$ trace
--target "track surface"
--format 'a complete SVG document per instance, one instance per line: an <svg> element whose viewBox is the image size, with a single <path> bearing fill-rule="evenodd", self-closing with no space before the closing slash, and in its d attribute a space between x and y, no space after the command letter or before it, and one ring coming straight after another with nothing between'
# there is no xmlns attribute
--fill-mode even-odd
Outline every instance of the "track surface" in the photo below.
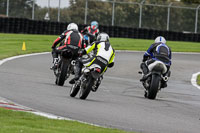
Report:
<svg viewBox="0 0 200 133"><path fill-rule="evenodd" d="M192 74L200 71L200 55L186 54L173 54L173 59L172 74L168 83L168 87L159 92L156 100L150 100L143 98L144 90L139 80L141 75L137 74L139 68L139 64L142 58L143 52L129 53L122 53L124 52L116 54L115 66L113 69L109 69L105 75L99 90L95 93L91 92L87 100L81 100L77 98L72 98L69 96L70 86L67 81L63 87L59 87L54 84L55 79L53 73L49 68L52 60L50 54L25 57L9 61L0 66L0 96L17 103L44 112L55 114L61 116L83 121L109 127L122 129L130 131L134 131L148 133L200 133L200 90L199 90L191 85L190 81Z"/></svg>

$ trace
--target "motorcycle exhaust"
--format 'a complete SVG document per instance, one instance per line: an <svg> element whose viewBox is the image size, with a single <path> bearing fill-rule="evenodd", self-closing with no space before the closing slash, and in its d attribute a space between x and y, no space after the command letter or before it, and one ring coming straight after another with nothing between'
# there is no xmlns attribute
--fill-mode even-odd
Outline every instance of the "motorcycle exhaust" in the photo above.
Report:
<svg viewBox="0 0 200 133"><path fill-rule="evenodd" d="M167 82L169 78L168 76L164 76L163 79L166 83Z"/></svg>

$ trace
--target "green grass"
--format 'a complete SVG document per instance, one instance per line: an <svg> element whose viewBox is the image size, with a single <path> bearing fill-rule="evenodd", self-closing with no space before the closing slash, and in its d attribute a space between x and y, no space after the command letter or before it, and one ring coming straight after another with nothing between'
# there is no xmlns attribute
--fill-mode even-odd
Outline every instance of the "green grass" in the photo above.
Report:
<svg viewBox="0 0 200 133"><path fill-rule="evenodd" d="M0 108L0 133L129 133L124 131L115 129L111 129L93 126L85 124L80 124L79 122L64 120L58 120L50 119L43 117L31 114L31 113L17 111L7 110Z"/></svg>
<svg viewBox="0 0 200 133"><path fill-rule="evenodd" d="M198 75L197 78L197 83L200 87L200 75Z"/></svg>
<svg viewBox="0 0 200 133"><path fill-rule="evenodd" d="M54 41L58 36L52 35L44 35L16 34L6 34L0 33L0 59L16 55L31 53L40 52L44 52L49 51L52 49L50 48ZM145 51L153 42L153 40L132 39L124 38L111 38L110 41L113 47L117 50L130 50ZM167 41L167 43L171 48L173 52L200 52L200 43L186 42L179 42ZM27 50L23 51L21 50L23 42L25 42Z"/></svg>
<svg viewBox="0 0 200 133"><path fill-rule="evenodd" d="M0 34L0 59L7 57L13 56L16 55L31 53L42 52L50 51L51 43L52 45L53 41L56 37L57 36L39 35L33 35L15 34ZM22 45L25 41L27 50L26 51L22 51Z"/></svg>
<svg viewBox="0 0 200 133"><path fill-rule="evenodd" d="M111 38L111 43L114 48L118 50L133 50L142 51L146 51L150 45L155 41L153 40L136 39L122 38ZM167 41L167 46L168 44L171 48L172 52L200 52L200 43L189 42L173 41Z"/></svg>

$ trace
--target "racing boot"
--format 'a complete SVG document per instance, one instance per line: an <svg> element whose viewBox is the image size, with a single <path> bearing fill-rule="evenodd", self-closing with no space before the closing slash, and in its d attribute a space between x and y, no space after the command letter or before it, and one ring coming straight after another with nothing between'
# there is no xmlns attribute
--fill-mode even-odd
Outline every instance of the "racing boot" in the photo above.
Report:
<svg viewBox="0 0 200 133"><path fill-rule="evenodd" d="M81 75L81 67L82 69L80 62L77 61L75 65L75 70L74 68L75 76L75 77L69 81L70 84L74 84L76 80L77 81Z"/></svg>
<svg viewBox="0 0 200 133"><path fill-rule="evenodd" d="M49 68L52 70L56 70L58 66L59 59L57 58L53 58L53 63L52 67Z"/></svg>
<svg viewBox="0 0 200 133"><path fill-rule="evenodd" d="M149 71L147 66L143 61L140 66L140 67L142 70L144 75L143 76L140 80L141 81L145 81L148 76Z"/></svg>

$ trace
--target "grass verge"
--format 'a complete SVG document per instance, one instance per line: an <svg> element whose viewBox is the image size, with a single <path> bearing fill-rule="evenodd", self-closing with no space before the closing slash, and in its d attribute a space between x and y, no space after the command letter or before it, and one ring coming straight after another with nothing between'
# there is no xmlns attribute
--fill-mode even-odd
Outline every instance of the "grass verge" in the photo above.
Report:
<svg viewBox="0 0 200 133"><path fill-rule="evenodd" d="M84 124L78 122L65 120L58 120L50 119L43 117L31 114L31 113L16 111L8 110L0 108L0 132L3 133L131 133L129 132L123 131L121 130L113 129L98 127L90 125Z"/></svg>
<svg viewBox="0 0 200 133"><path fill-rule="evenodd" d="M40 52L44 52L51 51L51 48L50 48L54 41L58 36L52 35L40 35L20 34L6 34L0 33L0 59L1 59L12 56L23 54L33 53ZM110 41L115 50L131 50L144 51L155 41L151 40L133 39L128 38L111 38ZM200 43L188 42L181 42L167 41L167 43L171 48L173 52L200 52ZM27 50L26 51L22 51L22 45L25 41Z"/></svg>
<svg viewBox="0 0 200 133"><path fill-rule="evenodd" d="M111 38L111 43L114 48L118 50L133 50L142 51L146 51L151 44L154 43L154 40L137 39L123 38ZM173 41L167 41L167 45L171 47L172 52L200 52L200 43L190 42Z"/></svg>
<svg viewBox="0 0 200 133"><path fill-rule="evenodd" d="M200 87L200 75L198 75L197 78L197 83Z"/></svg>

